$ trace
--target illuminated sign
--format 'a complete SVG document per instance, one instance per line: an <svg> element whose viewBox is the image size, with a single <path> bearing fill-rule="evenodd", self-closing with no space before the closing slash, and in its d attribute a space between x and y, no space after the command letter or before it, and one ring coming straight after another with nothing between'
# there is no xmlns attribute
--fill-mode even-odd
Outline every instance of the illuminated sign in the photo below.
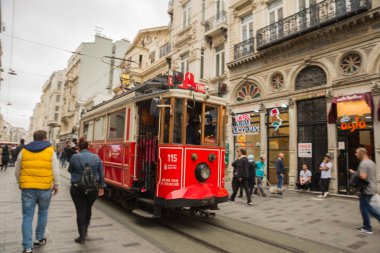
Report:
<svg viewBox="0 0 380 253"><path fill-rule="evenodd" d="M257 134L260 132L260 128L259 125L252 125L251 122L251 118L250 114L242 114L234 117L234 119L235 119L233 123L232 130L233 135L238 135L243 134L247 135L248 134Z"/></svg>
<svg viewBox="0 0 380 253"><path fill-rule="evenodd" d="M170 87L174 87L176 83L177 85L178 83L178 88L188 90L194 90L195 92L206 93L207 89L206 85L204 84L197 83L194 81L194 77L193 73L189 72L188 72L183 76L181 72L173 71L169 75L168 80L168 84Z"/></svg>
<svg viewBox="0 0 380 253"><path fill-rule="evenodd" d="M275 131L278 131L280 127L281 126L283 121L280 117L280 110L278 108L274 108L270 110L270 115L272 118L272 126L273 126Z"/></svg>
<svg viewBox="0 0 380 253"><path fill-rule="evenodd" d="M359 120L359 116L355 116L355 121L353 122L349 122L350 119L351 118L346 115L344 115L341 120L340 129L343 130L350 130L350 132L353 132L358 129L363 129L367 127L367 125L365 121L361 121Z"/></svg>

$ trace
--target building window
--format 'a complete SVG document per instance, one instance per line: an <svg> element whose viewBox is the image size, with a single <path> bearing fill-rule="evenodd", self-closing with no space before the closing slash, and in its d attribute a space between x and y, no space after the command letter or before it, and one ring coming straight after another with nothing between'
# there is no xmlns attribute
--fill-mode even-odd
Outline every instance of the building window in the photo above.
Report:
<svg viewBox="0 0 380 253"><path fill-rule="evenodd" d="M188 61L189 55L190 54L186 53L182 55L181 58L181 71L182 73L186 73L189 72L189 68Z"/></svg>
<svg viewBox="0 0 380 253"><path fill-rule="evenodd" d="M155 53L157 52L154 51L152 52L151 52L149 56L150 58L150 62L153 63L155 62Z"/></svg>
<svg viewBox="0 0 380 253"><path fill-rule="evenodd" d="M204 49L201 49L201 57L200 72L200 79L203 79L204 77Z"/></svg>
<svg viewBox="0 0 380 253"><path fill-rule="evenodd" d="M270 24L272 24L279 21L279 20L283 19L283 5L282 0L277 0L268 5L269 15L269 20Z"/></svg>
<svg viewBox="0 0 380 253"><path fill-rule="evenodd" d="M54 115L54 121L58 121L58 117L59 115L60 114L56 113Z"/></svg>
<svg viewBox="0 0 380 253"><path fill-rule="evenodd" d="M160 47L160 58L165 56L169 54L171 49L170 47L170 43L169 42L164 45Z"/></svg>
<svg viewBox="0 0 380 253"><path fill-rule="evenodd" d="M60 95L57 95L56 98L56 102L60 102Z"/></svg>
<svg viewBox="0 0 380 253"><path fill-rule="evenodd" d="M59 106L55 106L55 111L59 111Z"/></svg>
<svg viewBox="0 0 380 253"><path fill-rule="evenodd" d="M182 22L183 20L183 29L184 29L190 25L191 19L191 1L190 1L186 3L187 4L183 6L183 10L182 12L183 18Z"/></svg>
<svg viewBox="0 0 380 253"><path fill-rule="evenodd" d="M219 76L224 75L225 61L225 55L224 44L220 46L215 48L216 62L216 76Z"/></svg>
<svg viewBox="0 0 380 253"><path fill-rule="evenodd" d="M355 52L352 52L347 54L342 57L340 65L341 71L345 74L353 74L357 72L360 68L362 64L362 59L359 53Z"/></svg>
<svg viewBox="0 0 380 253"><path fill-rule="evenodd" d="M273 74L271 78L271 85L273 89L277 90L282 88L284 83L284 78L282 74L277 72L278 73Z"/></svg>
<svg viewBox="0 0 380 253"><path fill-rule="evenodd" d="M122 139L124 136L125 116L125 110L121 110L121 111L116 112L109 115L109 121L108 134L108 138L109 140L116 139Z"/></svg>
<svg viewBox="0 0 380 253"><path fill-rule="evenodd" d="M62 82L60 81L58 81L57 85L57 89L59 89L60 90L62 86Z"/></svg>
<svg viewBox="0 0 380 253"><path fill-rule="evenodd" d="M139 68L142 68L143 56L144 55L139 55Z"/></svg>
<svg viewBox="0 0 380 253"><path fill-rule="evenodd" d="M216 3L216 14L217 20L221 19L223 17L224 7L224 0L217 0Z"/></svg>
<svg viewBox="0 0 380 253"><path fill-rule="evenodd" d="M253 99L259 98L261 97L261 93L260 89L257 84L251 83L246 83L241 86L241 88L237 91L236 96L236 102L240 102L249 101Z"/></svg>
<svg viewBox="0 0 380 253"><path fill-rule="evenodd" d="M242 41L245 41L253 37L253 18L252 14L246 16L241 18L241 35Z"/></svg>
<svg viewBox="0 0 380 253"><path fill-rule="evenodd" d="M303 89L312 88L316 86L325 85L327 82L327 78L326 74L322 68L318 66L313 65L305 68L301 70L299 74L297 75L296 80L295 88L296 90Z"/></svg>
<svg viewBox="0 0 380 253"><path fill-rule="evenodd" d="M205 13L206 7L205 0L202 0L202 22L206 21L205 20Z"/></svg>

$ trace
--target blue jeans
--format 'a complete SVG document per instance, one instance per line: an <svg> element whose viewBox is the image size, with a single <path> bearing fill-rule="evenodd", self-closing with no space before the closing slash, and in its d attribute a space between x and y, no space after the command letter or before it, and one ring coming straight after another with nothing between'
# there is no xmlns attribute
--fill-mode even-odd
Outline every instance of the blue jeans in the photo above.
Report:
<svg viewBox="0 0 380 253"><path fill-rule="evenodd" d="M363 222L363 228L367 229L367 230L371 231L372 228L370 222L370 218L369 214L370 214L374 217L380 222L380 213L375 210L374 208L369 205L370 201L370 200L373 195L361 194L359 195L360 205L360 211L362 216Z"/></svg>
<svg viewBox="0 0 380 253"><path fill-rule="evenodd" d="M52 190L24 189L21 196L22 204L22 215L23 213L22 230L23 240L22 244L24 249L32 249L33 243L33 234L32 227L34 214L36 205L38 205L38 220L36 230L36 239L39 240L43 239L45 236L45 230L47 222L48 214L48 210L52 194Z"/></svg>
<svg viewBox="0 0 380 253"><path fill-rule="evenodd" d="M283 183L283 176L280 175L282 174L277 174L277 181L278 179L277 187L278 189L282 189Z"/></svg>

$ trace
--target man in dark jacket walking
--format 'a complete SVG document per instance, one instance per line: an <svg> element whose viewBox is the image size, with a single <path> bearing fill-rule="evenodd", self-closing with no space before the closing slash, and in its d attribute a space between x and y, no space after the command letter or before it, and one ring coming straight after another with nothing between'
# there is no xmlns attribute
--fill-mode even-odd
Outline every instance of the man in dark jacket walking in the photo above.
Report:
<svg viewBox="0 0 380 253"><path fill-rule="evenodd" d="M282 195L282 189L285 172L284 163L283 158L284 160L284 155L283 153L279 153L278 156L278 160L277 158L275 165L276 163L276 171L278 183L277 181L277 187L279 191L278 194Z"/></svg>
<svg viewBox="0 0 380 253"><path fill-rule="evenodd" d="M231 196L230 201L234 201L238 191L242 184L244 188L246 193L247 199L247 203L248 205L252 205L251 196L249 193L248 182L248 171L249 165L248 160L246 156L246 150L242 148L241 148L237 150L238 154L238 158L239 157L236 162L236 169L234 170L233 181L234 181L233 186L233 193Z"/></svg>

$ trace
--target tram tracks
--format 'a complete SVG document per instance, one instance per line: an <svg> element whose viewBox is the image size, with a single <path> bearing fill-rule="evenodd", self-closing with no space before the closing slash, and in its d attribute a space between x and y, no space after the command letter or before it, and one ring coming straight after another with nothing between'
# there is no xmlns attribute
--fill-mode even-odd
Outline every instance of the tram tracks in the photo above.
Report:
<svg viewBox="0 0 380 253"><path fill-rule="evenodd" d="M199 243L215 252L231 253L234 252L293 252L302 253L305 251L276 242L242 232L237 229L226 227L210 221L215 220L213 219L207 220L195 218L188 215L178 214L172 214L170 218L162 219L157 221L161 226L174 231L192 240L197 243Z"/></svg>

